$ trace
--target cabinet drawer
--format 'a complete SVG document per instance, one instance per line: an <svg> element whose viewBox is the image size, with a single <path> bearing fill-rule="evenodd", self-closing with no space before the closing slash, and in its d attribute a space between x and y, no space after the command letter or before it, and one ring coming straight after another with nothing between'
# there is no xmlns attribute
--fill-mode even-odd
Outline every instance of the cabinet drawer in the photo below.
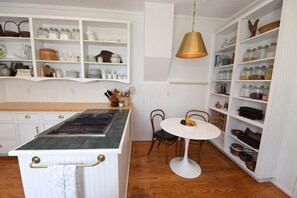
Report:
<svg viewBox="0 0 297 198"><path fill-rule="evenodd" d="M5 124L7 123L0 123L0 138L14 138L16 137L14 124L9 123Z"/></svg>
<svg viewBox="0 0 297 198"><path fill-rule="evenodd" d="M78 112L45 112L47 113L43 113L43 121L62 121L67 119L73 115L74 115Z"/></svg>
<svg viewBox="0 0 297 198"><path fill-rule="evenodd" d="M4 112L6 113L2 112L0 114L0 121L13 121L13 113L10 113L6 112L8 113Z"/></svg>
<svg viewBox="0 0 297 198"><path fill-rule="evenodd" d="M15 140L0 140L0 154L6 154L13 149L15 149L18 145L17 141Z"/></svg>
<svg viewBox="0 0 297 198"><path fill-rule="evenodd" d="M29 121L27 122L35 121L39 121L39 114L37 113L16 113L16 117L17 121Z"/></svg>

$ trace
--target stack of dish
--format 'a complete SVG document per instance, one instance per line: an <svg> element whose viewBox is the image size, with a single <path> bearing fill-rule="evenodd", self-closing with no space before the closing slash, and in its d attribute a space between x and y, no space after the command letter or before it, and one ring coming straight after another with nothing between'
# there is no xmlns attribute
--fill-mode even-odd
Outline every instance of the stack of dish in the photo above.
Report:
<svg viewBox="0 0 297 198"><path fill-rule="evenodd" d="M67 70L66 73L66 77L71 78L78 78L79 76L79 72L74 70Z"/></svg>
<svg viewBox="0 0 297 198"><path fill-rule="evenodd" d="M101 70L99 69L98 69L93 68L89 70L88 74L88 78L102 78Z"/></svg>

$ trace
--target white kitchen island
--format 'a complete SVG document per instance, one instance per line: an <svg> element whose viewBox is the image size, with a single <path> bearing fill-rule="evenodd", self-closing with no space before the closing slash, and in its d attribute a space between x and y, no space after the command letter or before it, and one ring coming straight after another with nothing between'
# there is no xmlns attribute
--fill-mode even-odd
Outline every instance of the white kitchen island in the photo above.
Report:
<svg viewBox="0 0 297 198"><path fill-rule="evenodd" d="M30 164L35 167L44 166L74 164L96 164L98 155L105 155L105 160L97 165L92 167L78 167L77 170L79 182L78 197L83 198L121 198L127 196L128 178L129 172L131 145L131 131L130 120L131 110L118 110L120 117L124 115L124 118L115 121L106 137L77 137L70 139L57 137L57 138L38 137L27 143L9 152L9 155L18 157L25 197L36 198L46 198L51 196L48 168L31 168ZM32 158L36 156L42 160L37 164L32 164ZM48 149L47 148L52 145L52 148Z"/></svg>

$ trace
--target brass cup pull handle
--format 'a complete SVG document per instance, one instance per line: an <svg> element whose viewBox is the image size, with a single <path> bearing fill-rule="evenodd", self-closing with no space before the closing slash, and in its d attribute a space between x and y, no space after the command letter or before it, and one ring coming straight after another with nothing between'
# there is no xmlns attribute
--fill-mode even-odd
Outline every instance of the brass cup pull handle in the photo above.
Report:
<svg viewBox="0 0 297 198"><path fill-rule="evenodd" d="M64 116L63 115L59 115L58 118L60 119L64 119Z"/></svg>
<svg viewBox="0 0 297 198"><path fill-rule="evenodd" d="M25 119L30 119L31 118L30 115L25 115Z"/></svg>

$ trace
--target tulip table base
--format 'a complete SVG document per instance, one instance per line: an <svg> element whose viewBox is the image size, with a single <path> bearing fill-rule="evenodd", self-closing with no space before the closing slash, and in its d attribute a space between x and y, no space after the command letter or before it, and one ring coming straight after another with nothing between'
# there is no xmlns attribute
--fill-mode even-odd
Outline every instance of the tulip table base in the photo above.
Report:
<svg viewBox="0 0 297 198"><path fill-rule="evenodd" d="M190 159L182 157L176 157L170 161L170 166L173 172L178 175L185 178L194 178L198 177L201 173L201 169L199 165L194 161Z"/></svg>

